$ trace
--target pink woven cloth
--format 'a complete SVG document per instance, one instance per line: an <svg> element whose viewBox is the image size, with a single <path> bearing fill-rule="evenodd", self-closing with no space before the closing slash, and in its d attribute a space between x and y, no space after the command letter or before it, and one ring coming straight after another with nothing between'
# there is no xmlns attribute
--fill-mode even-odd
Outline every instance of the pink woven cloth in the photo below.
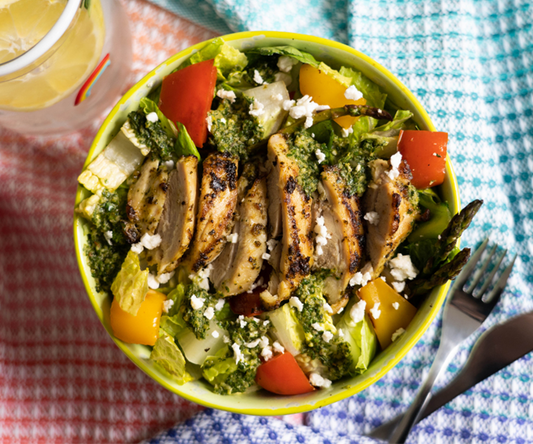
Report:
<svg viewBox="0 0 533 444"><path fill-rule="evenodd" d="M74 252L72 226L76 181L97 128L97 122L92 128L61 138L28 138L0 129L0 442L8 444L23 443L110 443L137 442L195 414L202 408L169 392L150 379L126 358L110 339L94 313L80 278ZM213 33L177 17L142 0L130 0L124 4L131 21L134 38L134 71L137 79L174 53L191 45L212 37Z"/></svg>

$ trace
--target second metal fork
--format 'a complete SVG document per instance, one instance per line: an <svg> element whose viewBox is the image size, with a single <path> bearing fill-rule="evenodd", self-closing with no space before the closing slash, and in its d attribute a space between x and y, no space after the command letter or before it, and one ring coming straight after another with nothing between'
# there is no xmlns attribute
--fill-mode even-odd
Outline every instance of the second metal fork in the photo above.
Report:
<svg viewBox="0 0 533 444"><path fill-rule="evenodd" d="M494 255L497 247L493 248L481 267L474 275L473 272L487 246L488 240L487 238L476 251L457 278L451 290L443 315L441 339L439 348L427 378L409 409L404 415L402 420L389 438L389 443L404 443L411 429L416 422L419 414L430 398L431 389L442 370L446 368L456 349L462 341L468 337L481 326L499 300L512 269L514 260L507 266L489 294L485 295L506 253L506 249L500 256L493 269L484 280L481 287L474 297L474 290L480 282ZM471 276L473 280L466 290L462 289ZM386 438L372 432L368 436L375 438ZM486 302L482 300L483 296Z"/></svg>

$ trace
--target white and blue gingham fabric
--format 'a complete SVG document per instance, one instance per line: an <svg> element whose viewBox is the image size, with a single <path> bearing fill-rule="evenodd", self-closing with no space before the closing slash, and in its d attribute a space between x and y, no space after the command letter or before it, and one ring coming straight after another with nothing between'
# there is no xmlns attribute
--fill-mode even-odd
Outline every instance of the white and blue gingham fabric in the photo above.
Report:
<svg viewBox="0 0 533 444"><path fill-rule="evenodd" d="M463 204L479 197L485 201L484 206L463 238L463 245L474 246L487 235L519 256L514 272L502 300L485 324L486 328L520 313L533 310L533 156L533 5L527 0L301 0L260 2L253 0L206 0L193 4L192 0L152 0L216 31L275 30L311 34L337 40L365 53L386 67L413 91L428 112L438 130L449 132L449 150L457 175ZM240 443L311 442L316 443L371 442L360 435L406 409L428 371L438 347L441 326L439 317L413 350L391 371L373 386L351 398L307 414L307 426L293 427L275 419L244 416L209 410L154 439L152 443ZM409 436L410 443L533 443L533 355L528 355L460 396L420 423ZM449 366L440 386L452 379L465 361L473 342L473 338L465 344ZM210 14L197 14L201 10Z"/></svg>

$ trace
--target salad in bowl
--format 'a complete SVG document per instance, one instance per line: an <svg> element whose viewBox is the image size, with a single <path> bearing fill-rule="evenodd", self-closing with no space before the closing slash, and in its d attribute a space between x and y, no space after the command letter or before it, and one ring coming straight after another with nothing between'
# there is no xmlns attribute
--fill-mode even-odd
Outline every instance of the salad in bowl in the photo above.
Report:
<svg viewBox="0 0 533 444"><path fill-rule="evenodd" d="M243 411L219 400L227 394L254 401L272 398L302 399L322 405L338 398L333 389L348 396L351 382L362 377L361 390L395 364L427 327L444 298L445 284L456 276L468 258L469 249L459 250L458 239L482 203L476 200L459 212L447 155L447 134L426 129L419 109L413 110L391 97L378 82L349 62L345 64L291 39L258 38L244 43L233 36L211 40L152 73L115 108L116 114L105 122L80 177L74 229L80 266L95 308L112 336L138 365L180 394L207 405Z"/></svg>

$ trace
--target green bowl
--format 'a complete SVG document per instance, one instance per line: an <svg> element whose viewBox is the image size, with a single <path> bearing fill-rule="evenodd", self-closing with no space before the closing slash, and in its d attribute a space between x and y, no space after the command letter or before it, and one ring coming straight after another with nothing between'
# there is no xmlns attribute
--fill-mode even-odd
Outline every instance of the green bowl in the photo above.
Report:
<svg viewBox="0 0 533 444"><path fill-rule="evenodd" d="M144 372L167 389L184 398L202 405L229 411L257 415L283 415L309 411L349 397L365 389L377 381L396 365L419 340L434 319L444 301L450 284L434 289L422 305L404 335L377 356L364 374L338 381L329 388L298 396L277 396L262 390L238 395L226 396L213 393L208 383L201 380L179 385L155 366L149 359L150 350L147 346L127 344L114 337L109 322L110 297L97 291L84 252L86 237L83 218L74 214L74 238L79 269L90 300L98 317L118 347ZM246 32L227 35L223 37L226 42L241 50L257 47L279 45L291 45L314 56L335 68L344 65L360 71L383 89L399 109L410 109L414 114L414 119L421 129L435 130L429 116L411 92L387 70L369 57L345 45L318 37L289 33L264 31L260 32ZM95 137L85 163L84 168L101 152L126 120L128 113L138 108L139 100L144 97L170 73L193 53L205 45L204 41L173 56L153 70L128 91L112 110ZM455 214L460 207L458 186L449 157L446 166L446 177L441 189L443 196L449 204L451 212ZM91 194L79 185L76 196L76 205Z"/></svg>

